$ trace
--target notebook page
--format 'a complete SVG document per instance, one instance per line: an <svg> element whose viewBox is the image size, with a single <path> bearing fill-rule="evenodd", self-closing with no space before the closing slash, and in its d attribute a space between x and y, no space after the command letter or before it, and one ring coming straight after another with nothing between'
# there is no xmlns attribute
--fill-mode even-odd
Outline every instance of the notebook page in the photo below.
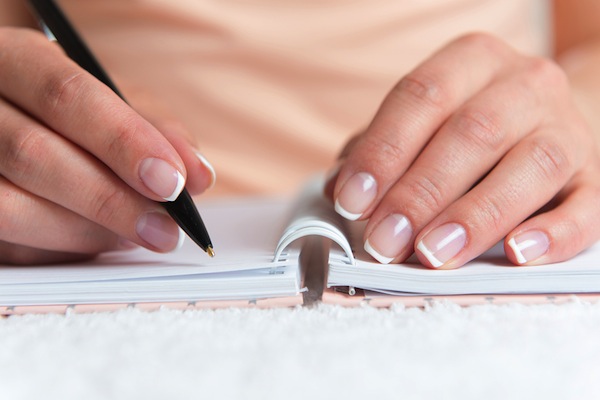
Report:
<svg viewBox="0 0 600 400"><path fill-rule="evenodd" d="M246 199L203 204L199 207L213 240L217 257L211 259L194 243L186 240L183 247L175 252L167 254L154 253L140 248L134 251L109 253L85 263L31 267L18 267L0 266L0 305L79 304L117 302L240 299L298 295L301 290L300 272L297 259L283 258L279 263L273 263L273 251L288 215L291 202L284 199Z"/></svg>

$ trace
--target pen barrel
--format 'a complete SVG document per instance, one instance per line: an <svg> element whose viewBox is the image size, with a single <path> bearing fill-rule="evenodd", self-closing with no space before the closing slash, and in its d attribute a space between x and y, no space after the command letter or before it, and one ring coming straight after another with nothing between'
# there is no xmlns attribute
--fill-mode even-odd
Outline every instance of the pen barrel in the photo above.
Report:
<svg viewBox="0 0 600 400"><path fill-rule="evenodd" d="M161 203L170 215L175 221L192 240L206 252L207 252L212 245L210 238L208 237L206 228L192 199L188 191L185 188L178 197L174 201Z"/></svg>

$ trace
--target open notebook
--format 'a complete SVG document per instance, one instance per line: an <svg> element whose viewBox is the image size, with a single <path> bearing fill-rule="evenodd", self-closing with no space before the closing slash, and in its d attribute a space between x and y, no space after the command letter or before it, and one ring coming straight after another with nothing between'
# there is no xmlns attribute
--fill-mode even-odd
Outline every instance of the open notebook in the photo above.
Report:
<svg viewBox="0 0 600 400"><path fill-rule="evenodd" d="M202 214L211 233L217 256L211 259L188 240L179 251L169 254L158 254L142 249L126 252L107 253L87 263L36 267L18 267L0 266L0 314L40 310L40 306L64 307L87 310L102 309L101 305L140 305L150 308L167 304L181 307L264 306L288 306L302 303L303 277L306 270L315 273L319 268L308 268L299 261L306 237L321 237L326 239L317 242L327 247L328 255L322 266L327 269L323 301L345 304L358 304L366 300L372 305L387 305L399 301L420 306L433 298L451 298L461 303L485 302L500 298L522 301L551 301L569 294L600 294L600 245L595 246L569 261L557 264L532 267L516 267L509 265L498 246L460 269L448 271L429 270L412 261L403 264L381 265L362 250L362 228L364 224L344 221L322 195L322 180L313 180L296 199L246 199L223 201L201 205Z"/></svg>
<svg viewBox="0 0 600 400"><path fill-rule="evenodd" d="M22 267L0 266L0 314L12 312L16 309L37 311L39 306L64 305L81 309L99 309L93 305L104 304L157 306L166 303L171 305L209 307L256 305L293 305L302 303L302 278L299 263L299 249L291 246L274 262L273 251L292 205L280 199L247 199L242 201L226 200L201 206L204 221L210 230L217 257L211 258L187 238L180 250L167 254L159 254L140 248L131 251L106 253L91 261L74 264Z"/></svg>

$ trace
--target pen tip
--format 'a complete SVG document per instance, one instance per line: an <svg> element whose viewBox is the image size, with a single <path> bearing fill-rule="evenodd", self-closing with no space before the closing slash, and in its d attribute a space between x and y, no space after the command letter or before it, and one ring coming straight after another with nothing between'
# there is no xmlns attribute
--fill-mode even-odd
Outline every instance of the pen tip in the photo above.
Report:
<svg viewBox="0 0 600 400"><path fill-rule="evenodd" d="M210 246L208 246L206 251L207 253L210 257L214 257L215 255L214 249Z"/></svg>

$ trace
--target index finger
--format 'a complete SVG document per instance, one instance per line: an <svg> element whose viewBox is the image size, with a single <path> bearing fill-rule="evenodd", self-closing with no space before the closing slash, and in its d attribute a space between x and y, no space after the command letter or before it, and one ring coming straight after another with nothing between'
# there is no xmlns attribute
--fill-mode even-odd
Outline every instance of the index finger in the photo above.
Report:
<svg viewBox="0 0 600 400"><path fill-rule="evenodd" d="M141 117L111 90L65 56L55 45L50 43L39 33L15 29L3 31L0 37L0 71L0 95L98 158L130 186L143 195L154 200L174 200L183 189L186 173L183 162L169 142L148 122Z"/></svg>

